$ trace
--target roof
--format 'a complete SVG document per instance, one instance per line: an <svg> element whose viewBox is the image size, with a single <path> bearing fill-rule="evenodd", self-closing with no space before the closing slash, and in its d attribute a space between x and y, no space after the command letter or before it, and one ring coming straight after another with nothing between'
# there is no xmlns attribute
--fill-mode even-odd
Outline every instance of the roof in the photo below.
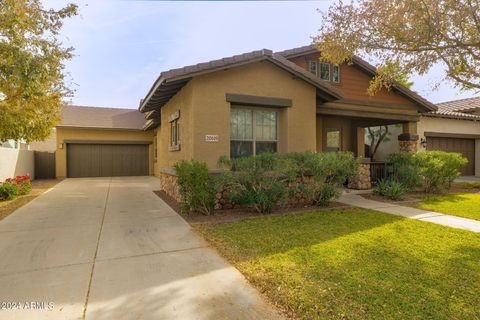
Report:
<svg viewBox="0 0 480 320"><path fill-rule="evenodd" d="M139 109L142 113L154 110L157 110L169 101L192 77L200 75L256 62L264 61L268 61L287 71L314 86L331 100L341 98L342 94L332 86L316 77L304 69L289 61L281 55L275 54L270 50L266 49L260 50L211 61L183 67L162 72L140 104Z"/></svg>
<svg viewBox="0 0 480 320"><path fill-rule="evenodd" d="M116 129L137 130L141 130L145 123L145 116L135 109L98 107L66 105L62 107L61 116L61 122L57 127L93 128L106 129Z"/></svg>
<svg viewBox="0 0 480 320"><path fill-rule="evenodd" d="M476 109L480 108L480 97L474 97L472 98L462 99L450 101L439 103L437 104L439 112L440 111L455 111L468 112L473 111Z"/></svg>
<svg viewBox="0 0 480 320"><path fill-rule="evenodd" d="M415 92L396 82L391 85L398 92L412 101L418 104L428 111L434 111L438 108L434 104L425 99ZM277 52L277 54L281 55L287 58L292 58L303 55L313 53L317 53L318 51L317 47L313 44ZM371 75L375 75L377 72L376 67L375 67L366 61L357 56L352 56L352 63Z"/></svg>
<svg viewBox="0 0 480 320"><path fill-rule="evenodd" d="M480 97L475 97L471 98L457 100L449 101L437 104L438 107L437 111L425 114L426 116L435 117L449 118L453 119L476 120L480 120L480 115L476 115L469 112L471 112L480 109Z"/></svg>

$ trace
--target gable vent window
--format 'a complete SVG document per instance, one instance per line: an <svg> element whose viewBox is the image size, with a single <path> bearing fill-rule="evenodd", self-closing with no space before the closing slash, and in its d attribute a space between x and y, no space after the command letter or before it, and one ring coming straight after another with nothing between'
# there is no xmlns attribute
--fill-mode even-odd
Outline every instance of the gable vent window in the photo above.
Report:
<svg viewBox="0 0 480 320"><path fill-rule="evenodd" d="M334 83L340 83L340 66L336 64L334 65L329 63L312 60L313 61L308 61L308 71L313 74L314 74L319 78L326 81L330 81Z"/></svg>

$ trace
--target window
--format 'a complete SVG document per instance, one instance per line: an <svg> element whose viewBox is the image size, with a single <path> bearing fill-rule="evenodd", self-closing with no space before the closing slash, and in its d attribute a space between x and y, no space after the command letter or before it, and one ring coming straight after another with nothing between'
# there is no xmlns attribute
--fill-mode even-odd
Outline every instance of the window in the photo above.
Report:
<svg viewBox="0 0 480 320"><path fill-rule="evenodd" d="M327 151L339 151L341 147L341 138L340 129L336 128L327 128L326 131L326 143Z"/></svg>
<svg viewBox="0 0 480 320"><path fill-rule="evenodd" d="M157 161L157 154L158 148L157 135L155 135L154 140L154 160ZM156 131L155 134L157 134Z"/></svg>
<svg viewBox="0 0 480 320"><path fill-rule="evenodd" d="M231 158L255 155L267 152L277 152L277 112L273 111L267 111L232 108L231 113Z"/></svg>
<svg viewBox="0 0 480 320"><path fill-rule="evenodd" d="M332 81L336 83L340 83L340 66L338 65L333 65L332 68Z"/></svg>
<svg viewBox="0 0 480 320"><path fill-rule="evenodd" d="M169 151L179 151L180 149L180 125L179 121L180 115L180 110L177 110L169 116L168 120L170 124L170 142Z"/></svg>
<svg viewBox="0 0 480 320"><path fill-rule="evenodd" d="M318 65L317 61L309 61L308 65L309 69L309 73L310 72L315 75L317 75L317 65Z"/></svg>
<svg viewBox="0 0 480 320"><path fill-rule="evenodd" d="M323 80L325 80L329 81L330 79L330 64L328 63L320 63L319 77Z"/></svg>

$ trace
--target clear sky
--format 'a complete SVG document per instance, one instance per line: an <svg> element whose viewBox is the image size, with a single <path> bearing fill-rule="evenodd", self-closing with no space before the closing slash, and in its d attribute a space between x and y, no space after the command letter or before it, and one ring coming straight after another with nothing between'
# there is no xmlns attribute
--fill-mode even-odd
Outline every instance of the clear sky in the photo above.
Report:
<svg viewBox="0 0 480 320"><path fill-rule="evenodd" d="M73 83L71 87L76 91L71 103L83 105L136 108L161 71L264 48L282 50L309 44L322 22L317 9L326 11L332 1L268 1L264 2L246 1L232 2L122 1L72 1L80 6L80 15L66 22L62 34L64 45L75 47L75 57L67 63L67 71ZM439 66L427 76L411 78L414 82L413 89L434 103L474 96L475 92L462 92L445 82L436 90L432 90L432 84L442 77L442 70ZM66 1L44 0L45 8L65 6Z"/></svg>

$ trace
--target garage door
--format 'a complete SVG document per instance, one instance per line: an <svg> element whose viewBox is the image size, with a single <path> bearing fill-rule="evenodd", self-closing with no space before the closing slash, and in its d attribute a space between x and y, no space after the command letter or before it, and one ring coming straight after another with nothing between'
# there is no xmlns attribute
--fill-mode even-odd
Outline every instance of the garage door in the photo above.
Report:
<svg viewBox="0 0 480 320"><path fill-rule="evenodd" d="M427 137L427 150L440 150L448 152L457 152L463 154L463 156L467 158L469 163L461 169L461 174L467 176L474 175L475 167L475 140L473 139L452 138L442 137Z"/></svg>
<svg viewBox="0 0 480 320"><path fill-rule="evenodd" d="M149 175L149 160L148 145L144 144L69 144L67 146L67 175L72 178L77 177L95 177L118 176L138 176Z"/></svg>

